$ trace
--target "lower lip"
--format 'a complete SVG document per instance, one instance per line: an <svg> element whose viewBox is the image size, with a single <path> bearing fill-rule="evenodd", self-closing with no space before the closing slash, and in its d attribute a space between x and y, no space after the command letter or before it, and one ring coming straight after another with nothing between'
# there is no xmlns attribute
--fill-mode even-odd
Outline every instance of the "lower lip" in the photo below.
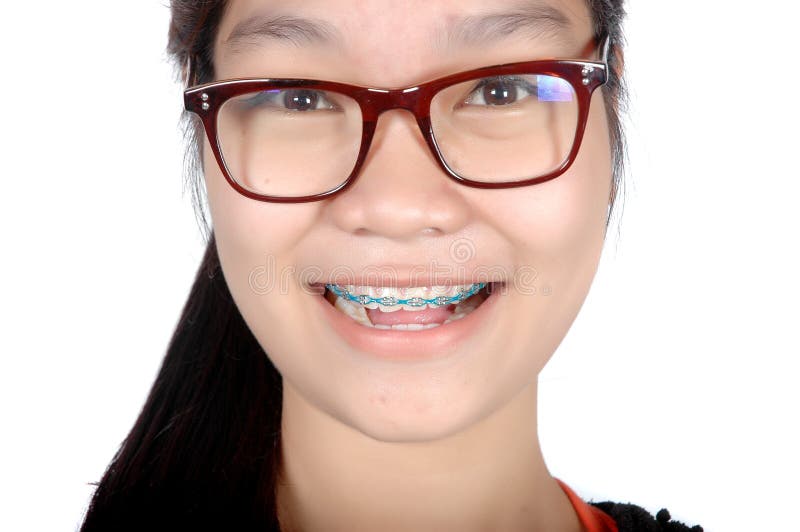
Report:
<svg viewBox="0 0 800 532"><path fill-rule="evenodd" d="M314 296L318 301L325 319L339 336L355 349L374 357L386 360L409 362L415 362L446 358L460 350L463 344L478 334L482 328L486 327L500 297L500 290L495 291L474 310L463 318L434 328L416 331L388 330L369 327L359 324L339 311L322 296Z"/></svg>

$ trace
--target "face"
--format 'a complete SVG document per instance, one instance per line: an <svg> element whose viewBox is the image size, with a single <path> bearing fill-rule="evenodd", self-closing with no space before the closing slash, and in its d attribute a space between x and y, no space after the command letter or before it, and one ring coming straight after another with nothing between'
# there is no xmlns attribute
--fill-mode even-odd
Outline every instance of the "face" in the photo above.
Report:
<svg viewBox="0 0 800 532"><path fill-rule="evenodd" d="M580 152L570 169L558 178L528 187L486 190L461 185L446 176L428 148L411 112L394 110L381 114L368 156L355 183L336 197L311 203L280 204L255 201L236 192L224 179L206 139L204 164L210 208L222 268L233 297L246 322L282 376L286 394L369 436L382 441L420 441L440 438L463 430L498 409L531 384L569 329L589 290L601 254L612 177L608 128L601 90L595 91ZM462 0L410 0L403 3L374 0L232 0L225 12L215 44L214 59L217 80L242 77L321 79L381 88L409 87L453 73L496 64L554 58L596 59L589 11L584 0L541 0L537 2ZM490 280L493 293L487 297L482 291L461 304L386 312L385 306L369 310L348 306L366 325L334 306L330 290L322 294L325 283L348 285L358 295L434 298L452 287ZM295 34L291 40L252 35L234 43L227 40L236 26L256 15L297 17L315 20L326 28L328 42ZM563 14L564 24L516 24L522 14L543 13L545 7ZM447 38L477 19L503 22L469 38ZM423 324L423 330L385 329L388 322ZM487 152L484 163L491 168L493 153ZM504 20L499 14L517 14Z"/></svg>

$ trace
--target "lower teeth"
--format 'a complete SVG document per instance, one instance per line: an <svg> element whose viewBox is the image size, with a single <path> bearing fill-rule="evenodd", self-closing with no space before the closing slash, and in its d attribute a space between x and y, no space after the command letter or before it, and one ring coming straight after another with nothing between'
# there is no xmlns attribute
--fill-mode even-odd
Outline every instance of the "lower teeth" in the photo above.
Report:
<svg viewBox="0 0 800 532"><path fill-rule="evenodd" d="M431 329L440 326L440 324L434 323L422 325L423 324L403 324L387 325L371 324L370 322L370 327L379 329L388 330L402 330L415 331Z"/></svg>

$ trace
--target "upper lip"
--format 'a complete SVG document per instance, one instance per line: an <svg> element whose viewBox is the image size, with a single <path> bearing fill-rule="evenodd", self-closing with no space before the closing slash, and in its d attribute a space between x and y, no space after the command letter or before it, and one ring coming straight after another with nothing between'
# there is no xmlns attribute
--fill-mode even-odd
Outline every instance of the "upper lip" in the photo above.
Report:
<svg viewBox="0 0 800 532"><path fill-rule="evenodd" d="M502 269L473 267L468 269L465 265L437 265L435 271L422 270L418 267L414 268L394 266L373 266L357 267L341 266L328 272L317 270L313 277L307 279L307 284L311 286L321 286L328 284L405 288L439 286L469 285L476 283L501 283L506 281L508 277Z"/></svg>

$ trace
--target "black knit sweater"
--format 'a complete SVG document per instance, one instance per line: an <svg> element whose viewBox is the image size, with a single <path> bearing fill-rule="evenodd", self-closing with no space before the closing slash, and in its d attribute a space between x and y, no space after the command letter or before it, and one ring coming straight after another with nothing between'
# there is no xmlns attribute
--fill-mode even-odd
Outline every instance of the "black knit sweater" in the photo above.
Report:
<svg viewBox="0 0 800 532"><path fill-rule="evenodd" d="M600 509L614 519L620 532L703 532L703 528L699 525L691 527L676 521L672 521L669 512L665 509L660 510L654 517L644 509L635 505L610 502L590 502L589 504Z"/></svg>

